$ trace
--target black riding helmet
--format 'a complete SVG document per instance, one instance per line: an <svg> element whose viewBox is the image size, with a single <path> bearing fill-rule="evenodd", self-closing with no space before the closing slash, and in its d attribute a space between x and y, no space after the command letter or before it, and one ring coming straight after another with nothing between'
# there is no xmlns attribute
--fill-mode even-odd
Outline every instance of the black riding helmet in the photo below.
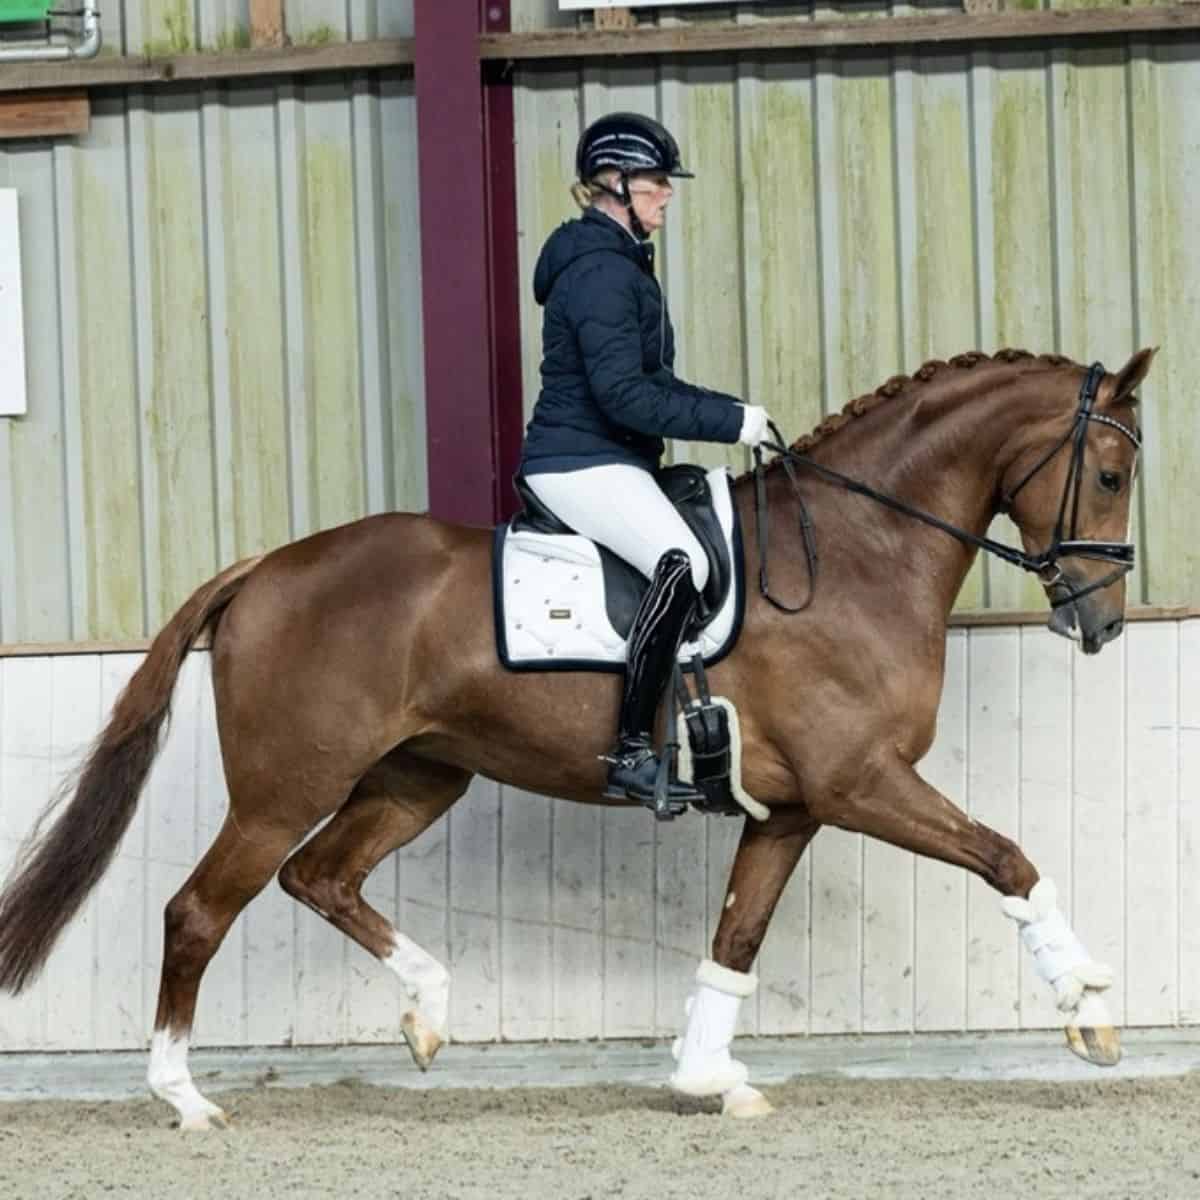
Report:
<svg viewBox="0 0 1200 1200"><path fill-rule="evenodd" d="M694 178L693 173L683 168L678 144L670 132L656 120L636 113L614 113L598 119L583 132L577 147L576 168L579 179L598 186L622 202L629 212L633 231L643 240L648 236L633 210L628 184L629 176L640 173L657 173L679 178ZM612 167L620 173L620 191L595 182L597 173Z"/></svg>
<svg viewBox="0 0 1200 1200"><path fill-rule="evenodd" d="M657 121L639 114L629 113L614 113L598 119L585 130L577 147L576 166L579 179L590 182L601 169L614 167L624 174L640 172L660 172L675 177L692 178L694 174L682 168L678 144L669 131Z"/></svg>

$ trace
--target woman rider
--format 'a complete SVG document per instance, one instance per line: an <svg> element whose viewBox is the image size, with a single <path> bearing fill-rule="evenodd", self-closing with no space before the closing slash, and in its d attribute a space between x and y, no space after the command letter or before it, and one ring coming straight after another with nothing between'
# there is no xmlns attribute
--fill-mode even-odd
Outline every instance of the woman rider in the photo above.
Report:
<svg viewBox="0 0 1200 1200"><path fill-rule="evenodd" d="M527 430L520 471L537 497L567 525L624 558L651 580L630 631L617 743L609 755L608 798L630 798L652 806L658 762L652 743L658 702L708 576L708 562L702 547L655 481L665 438L757 445L768 435L766 410L685 382L673 375L674 334L655 274L651 234L661 228L673 191L672 178L693 176L682 168L677 142L660 123L638 114L618 113L601 118L586 129L577 147L577 180L571 190L584 215L557 228L543 247L533 279L536 299L544 307L542 389ZM698 799L693 789L675 782L671 792L676 799Z"/></svg>

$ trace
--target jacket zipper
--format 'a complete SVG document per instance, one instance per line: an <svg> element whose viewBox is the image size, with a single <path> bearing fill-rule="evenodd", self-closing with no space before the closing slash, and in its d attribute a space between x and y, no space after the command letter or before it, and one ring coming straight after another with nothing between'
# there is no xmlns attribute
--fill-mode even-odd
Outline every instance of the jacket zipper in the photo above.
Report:
<svg viewBox="0 0 1200 1200"><path fill-rule="evenodd" d="M665 370L665 318L666 310L665 297L663 293L661 285L655 277L655 282L660 294L660 370Z"/></svg>

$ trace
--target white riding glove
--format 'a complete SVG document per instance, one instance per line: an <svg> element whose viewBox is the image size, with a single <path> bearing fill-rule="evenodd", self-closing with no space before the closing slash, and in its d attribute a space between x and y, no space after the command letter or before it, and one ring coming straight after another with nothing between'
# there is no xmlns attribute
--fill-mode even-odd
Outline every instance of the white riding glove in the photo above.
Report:
<svg viewBox="0 0 1200 1200"><path fill-rule="evenodd" d="M756 448L771 435L768 426L769 416L765 408L747 404L743 406L743 420L738 440L742 444L752 448Z"/></svg>

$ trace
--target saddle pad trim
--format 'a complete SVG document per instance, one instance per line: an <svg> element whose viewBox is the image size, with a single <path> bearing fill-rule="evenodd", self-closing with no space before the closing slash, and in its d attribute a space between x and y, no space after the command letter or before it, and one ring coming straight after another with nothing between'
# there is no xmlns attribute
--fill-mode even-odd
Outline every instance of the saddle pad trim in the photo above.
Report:
<svg viewBox="0 0 1200 1200"><path fill-rule="evenodd" d="M509 524L503 523L495 527L493 539L492 570L493 613L497 653L502 666L513 672L545 672L584 671L623 675L626 663L578 659L515 661L511 660L508 652L503 603L503 578L504 544ZM729 654L738 641L745 614L745 569L740 514L731 494L732 527L731 549L732 587L734 591L734 610L729 635L718 650L703 660L706 667L715 666ZM687 674L691 669L690 665L681 664L681 669Z"/></svg>

